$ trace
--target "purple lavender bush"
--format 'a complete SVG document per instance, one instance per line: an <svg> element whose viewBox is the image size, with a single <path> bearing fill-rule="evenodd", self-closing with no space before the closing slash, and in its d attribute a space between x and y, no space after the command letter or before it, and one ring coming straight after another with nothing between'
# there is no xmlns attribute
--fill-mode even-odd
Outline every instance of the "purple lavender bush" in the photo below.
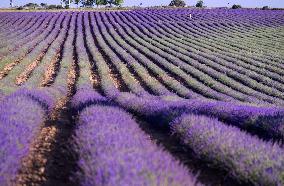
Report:
<svg viewBox="0 0 284 186"><path fill-rule="evenodd" d="M248 134L235 127L226 125L216 119L198 115L188 114L180 117L171 123L172 132L178 136L182 142L195 152L196 155L200 158L227 169L230 174L240 180L242 180L255 185L284 185L284 151L279 145L263 141L254 136Z"/></svg>
<svg viewBox="0 0 284 186"><path fill-rule="evenodd" d="M163 125L167 124L175 118L185 113L191 113L202 114L211 117L215 117L225 122L230 124L257 134L266 139L277 139L284 140L284 109L280 107L270 106L265 106L226 102L203 100L198 99L192 100L179 99L176 97L171 96L161 97L138 97L132 94L126 93L122 93L114 99L117 104L127 110L143 116L150 119L154 123Z"/></svg>
<svg viewBox="0 0 284 186"><path fill-rule="evenodd" d="M143 133L131 116L119 108L106 106L91 106L82 111L79 117L79 125L74 138L79 156L79 166L82 171L78 173L82 185L95 185L102 186L115 185L119 186L126 185L185 185L195 185L195 178L181 165L167 153L152 143L147 135Z"/></svg>
<svg viewBox="0 0 284 186"><path fill-rule="evenodd" d="M46 111L43 104L42 105L38 98L37 101L33 98L32 93L27 97L27 92L21 93L19 92L6 97L5 97L0 104L0 142L1 146L0 151L0 185L11 185L21 165L21 159L27 155L29 150L29 146L32 142L35 137L39 132L42 124L46 118Z"/></svg>
<svg viewBox="0 0 284 186"><path fill-rule="evenodd" d="M17 96L24 96L31 99L36 102L38 102L41 106L42 107L49 112L53 111L52 110L55 106L56 102L53 96L45 89L32 89L22 88L18 90L10 95L10 97Z"/></svg>
<svg viewBox="0 0 284 186"><path fill-rule="evenodd" d="M0 89L0 103L3 98L4 100L5 95Z"/></svg>
<svg viewBox="0 0 284 186"><path fill-rule="evenodd" d="M87 84L86 86L82 85L81 84L80 89L78 89L76 93L73 97L71 101L71 106L74 110L78 111L82 110L87 107L91 105L100 104L106 105L107 104L114 104L110 102L110 100L100 94L93 89L89 88L89 87Z"/></svg>

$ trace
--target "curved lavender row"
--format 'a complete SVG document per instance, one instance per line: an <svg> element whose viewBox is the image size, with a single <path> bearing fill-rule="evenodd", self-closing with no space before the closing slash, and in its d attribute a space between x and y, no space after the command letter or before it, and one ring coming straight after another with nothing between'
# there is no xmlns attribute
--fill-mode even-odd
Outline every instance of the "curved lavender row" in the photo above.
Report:
<svg viewBox="0 0 284 186"><path fill-rule="evenodd" d="M226 94L237 99L255 102L259 101L251 96L245 95L247 91L242 93L237 89L231 89L232 85L234 85L234 82L232 82L228 83L229 78L222 74L220 75L223 77L218 79L227 79L226 82L222 82L215 77L215 79L211 77L216 75L210 71L210 73L206 74L206 70L211 70L206 67L205 70L199 71L200 67L204 68L204 65L201 65L199 61L193 60L192 58L188 58L188 55L191 56L191 54L184 55L184 60L182 61L175 56L183 56L179 53L183 51L176 49L177 45L171 48L167 43L167 45L154 48L153 50L157 51L158 54L161 55L163 54L164 58L168 58L174 65L179 67L179 68L184 70L188 73L193 75L199 82L203 83L221 93ZM151 35L144 38L143 33L141 37L141 34L143 29L139 29L133 37L133 32L127 30L127 34L122 31L122 33L129 35L141 43L141 45L145 45L145 47L150 49L157 45L154 41L155 36ZM174 50L178 50L172 56L168 55L174 51ZM121 23L120 19L114 23ZM122 27L118 26L118 33ZM127 26L122 26L125 28L130 28ZM107 16L111 14L106 13ZM189 63L183 63L187 61ZM131 26L135 24L133 24L128 26ZM141 38L137 40L136 38ZM219 81L214 80L217 79ZM112 18L109 19L112 20Z"/></svg>
<svg viewBox="0 0 284 186"><path fill-rule="evenodd" d="M1 26L0 34L0 38L1 40L5 40L6 42L6 37L11 37L7 34L9 33L13 35L16 32L12 32L16 30L14 29L18 27L21 29L21 25L22 26L26 23L31 21L33 19L28 19L30 18L26 16L24 17L18 17L17 21L16 21L12 24L11 25L7 24ZM32 17L34 18L37 16ZM18 31L19 30L15 31L18 32Z"/></svg>
<svg viewBox="0 0 284 186"><path fill-rule="evenodd" d="M209 29L202 28L204 29L200 29L193 25L194 24L184 23L182 24L177 22L180 28L183 28L188 31L185 32L192 31L191 34L194 33L193 35L202 35L207 40L214 41L212 42L217 42L220 40L221 43L220 44L225 50L223 51L228 51L228 49L234 54L238 54L238 50L250 50L250 48L241 44L230 44L225 41L221 40L221 38L216 39L216 35L215 38L213 34L213 36L209 36L206 31ZM271 57L273 58L275 58L269 55L266 57L263 58L268 58L266 59L261 59L259 55L256 56L250 56L251 59L257 61L264 61L262 62L268 61L269 58L271 62ZM213 25L214 26L215 23L214 22L212 23L206 23L209 24L211 29ZM219 27L216 28L219 30ZM205 31L205 35L204 36L204 31ZM209 44L210 46L210 41ZM242 56L237 56L240 57ZM218 47L217 45L216 47ZM228 54L230 54L229 52Z"/></svg>
<svg viewBox="0 0 284 186"><path fill-rule="evenodd" d="M110 60L106 60L107 65L111 67L113 68L111 69L116 69L117 73L120 77L122 83L125 85L124 90L119 90L122 91L127 91L127 89L132 92L137 94L138 95L149 95L149 94L141 85L137 80L135 76L131 72L125 63L121 59L114 49L115 47L113 46L109 43L104 41L104 34L99 32L100 31L96 24L92 25L94 26L93 28L96 34L94 36L94 40L95 38L97 42L101 49L100 52L104 53L106 57ZM85 15L85 19L87 18Z"/></svg>
<svg viewBox="0 0 284 186"><path fill-rule="evenodd" d="M18 50L13 52L8 56L5 57L1 59L0 68L2 71L6 64L7 64L11 62L11 61L15 61L21 57L21 56L25 56L26 53L31 50L41 41L43 41L52 30L53 27L54 29L54 25L58 17L56 15L49 20L49 24L48 26L44 31L40 30L36 30L33 34L33 35L36 34L36 36L31 42L27 43L19 49Z"/></svg>
<svg viewBox="0 0 284 186"><path fill-rule="evenodd" d="M1 45L4 46L0 49L1 55L2 56L4 57L6 55L10 52L16 50L20 47L25 45L28 42L30 42L31 38L34 38L39 34L45 30L46 26L47 25L43 24L48 22L48 17L52 17L52 15L46 14L47 15L40 18L37 18L37 20L33 22L32 22L27 25L28 29L25 30L21 32L22 33L15 36L11 36L10 39L7 37L5 38L5 42L1 43Z"/></svg>
<svg viewBox="0 0 284 186"><path fill-rule="evenodd" d="M95 89L90 88L88 84L82 84L78 90L77 90L75 95L73 97L71 103L71 107L77 111L80 111L91 105L99 104L108 105L114 105L114 103L110 103L112 102L107 98L103 96L94 90Z"/></svg>
<svg viewBox="0 0 284 186"><path fill-rule="evenodd" d="M198 20L195 20L201 15L197 15L197 17L196 15L194 19L195 21L193 23L196 25L195 23L198 23ZM234 16L234 19L232 20L236 21L237 18L241 16L242 15L237 15L239 16ZM210 21L213 21L215 24L218 20L219 19L214 20L216 19ZM182 25L187 24L189 21L186 22L182 22ZM203 33L205 31L201 29L200 30L199 32ZM242 21L238 26L241 25L243 25ZM207 19L209 17L207 16L209 15L203 14L206 15ZM208 35L207 31L206 33L206 37ZM219 18L219 13L218 16L214 16L217 17ZM177 23L178 23L181 21L179 20ZM205 22L208 23L208 20ZM272 21L271 18L270 21ZM195 28L197 27L195 26L194 26ZM192 13L194 14L193 11ZM224 23L223 21L222 24ZM220 40L219 38L218 41ZM229 20L228 22L230 22ZM191 22L193 21L190 21Z"/></svg>
<svg viewBox="0 0 284 186"><path fill-rule="evenodd" d="M93 58L94 63L93 64L97 69L99 77L100 77L101 88L108 97L115 97L118 93L119 95L119 91L116 87L109 74L110 70L105 61L104 58L100 52L98 47L94 40L93 33L92 29L94 28L95 18L91 17L90 20L90 24L84 24L85 28L85 35L87 39L86 40L86 46L88 47L91 54Z"/></svg>
<svg viewBox="0 0 284 186"><path fill-rule="evenodd" d="M20 167L21 163L21 159L26 156L29 150L29 146L32 142L32 141L39 132L42 124L46 118L46 111L39 102L23 94L18 93L4 98L0 104L0 142L1 146L0 151L0 185L11 185Z"/></svg>
<svg viewBox="0 0 284 186"><path fill-rule="evenodd" d="M1 23L2 25L1 24L2 28L1 26L0 31L5 31L7 29L6 26L9 27L7 26L15 25L15 22L16 24L19 20L23 20L22 17L23 19L23 14L19 13L18 13L14 12L16 13L11 13L7 14L5 21L4 21ZM3 14L1 11L0 15L2 16Z"/></svg>
<svg viewBox="0 0 284 186"><path fill-rule="evenodd" d="M177 68L171 63L165 59L160 56L159 53L155 52L152 51L147 48L142 46L141 44L129 37L124 35L123 37L127 42L125 46L123 46L124 50L133 51L134 49L132 48L135 48L140 54L149 59L150 59L153 64L159 66L157 67L163 70L164 70L171 75L175 77L178 77L182 84L201 94L206 97L216 99L229 101L233 99L228 96L220 93L219 93L209 87L208 87L201 83L191 76L183 71L179 68ZM102 24L106 22L104 14L100 13L97 13L96 16L97 20L102 23L98 25L104 26ZM128 49L129 46L132 49ZM144 63L143 62L142 59L140 62Z"/></svg>
<svg viewBox="0 0 284 186"><path fill-rule="evenodd" d="M186 24L180 24L178 23L182 29L183 30L187 30L186 32L194 30L193 31L194 35L199 35L204 37L204 39L208 40L219 43L217 42L220 40L220 45L224 47L228 47L228 48L224 50L227 51L228 49L233 50L238 48L241 49L248 51L252 50L248 47L244 47L241 43L238 43L238 45L234 44L229 45L228 41L232 41L232 39L230 40L223 40L216 38L215 31L212 37L209 35L207 30L203 28L201 29L195 26L197 25L193 24L189 24L185 23ZM233 52L232 54L228 53L225 55L236 58L242 58L243 61L248 61L252 65L254 66L265 65L268 71L273 71L269 73L273 73L275 70L277 73L281 73L281 71L277 70L278 69L272 66L274 65L270 63L271 60L266 60L259 58L261 57L256 58L256 57L252 59L248 59L248 58L241 55L237 52Z"/></svg>
<svg viewBox="0 0 284 186"><path fill-rule="evenodd" d="M4 41L6 41L3 43L2 43L1 47L3 47L5 46L5 42L6 44L10 43L16 39L14 38L22 38L25 34L26 36L26 32L30 33L32 32L29 32L30 28L35 26L38 20L39 20L44 17L48 15L49 14L41 14L39 15L34 15L24 16L24 21L22 22L18 25L13 25L13 27L18 28L16 31L10 30L10 34L6 33L8 34L2 36ZM4 34L2 31L1 34Z"/></svg>
<svg viewBox="0 0 284 186"><path fill-rule="evenodd" d="M226 92L226 93L230 93L230 91L224 89L223 84L230 87L233 87L234 91L241 92L244 94L249 93L261 98L271 100L278 104L282 100L275 100L267 95L260 94L260 93L250 88L256 87L260 87L255 85L259 82L253 81L249 81L248 77L244 77L236 73L232 73L231 68L227 70L226 76L222 73L219 72L220 66L218 68L212 69L210 67L211 66L215 67L218 62L222 60L224 64L228 62L219 58L212 58L212 56L205 54L209 51L205 51L203 55L199 50L203 51L203 49L193 50L191 49L196 47L193 45L190 49L189 47L190 52L195 51L197 55L193 55L184 51L181 49L177 49L181 42L175 42L175 45L167 43L169 42L164 42L165 39L159 40L162 43L166 43L159 47L164 50L162 51L167 51L167 55L172 52L176 50L176 51L174 56L179 56L184 59L184 62L191 62L189 63L181 63L177 65L189 72L192 71L196 75L198 70L194 70L194 68L188 68L188 65L192 66L200 70L205 73L208 73L209 78L205 78L206 74L200 75L201 79L205 79L207 81L213 77L219 81L220 81L221 85L215 86L219 89ZM152 45L146 44L151 48L153 44L153 46L160 45L160 43L155 45L154 39L156 35L151 35L143 39L151 41ZM274 94L276 90L265 87L263 85L259 84L261 89L267 92L266 89L273 94ZM137 38L143 38L143 26L136 34L141 36ZM231 77L244 81L244 85L238 82L231 78ZM202 63L208 64L209 62L209 68L206 66L200 64ZM178 60L173 60L172 61L177 64ZM246 99L249 96L241 96ZM155 32L161 35L161 39L163 37L159 32ZM214 85L214 78L213 80L211 84ZM192 60L190 57L194 58L196 60ZM150 29L153 30L152 27L149 27ZM249 100L255 100L250 98ZM163 52L159 52L160 54ZM207 57L205 58L201 56ZM210 60L206 59L209 58ZM206 83L209 84L211 83ZM282 92L277 92L280 93Z"/></svg>
<svg viewBox="0 0 284 186"><path fill-rule="evenodd" d="M124 50L130 51L129 52L131 57L132 56L137 62L140 61L136 64L142 65L144 67L154 75L153 77L164 85L168 90L173 91L187 98L197 97L201 97L201 95L196 93L191 90L188 89L178 81L170 75L163 69L161 68L148 58L140 53L141 52L135 49L137 48L129 46L124 40L126 37L122 39L121 39L119 43L117 43ZM91 14L91 19L93 23L94 22L99 18L97 17L96 16L97 19L94 18L94 14ZM96 24L103 26L102 22L101 21ZM115 42L110 40L112 46L116 43ZM105 32L107 34L109 32L106 32L101 28L101 32ZM110 39L110 36L105 39ZM100 13L95 14L98 16L99 14Z"/></svg>
<svg viewBox="0 0 284 186"><path fill-rule="evenodd" d="M183 143L192 149L199 158L205 159L208 161L221 166L228 170L232 176L256 185L284 185L284 150L276 144L274 144L260 140L256 137L245 133L239 130L238 128L226 125L216 119L195 115L189 114L176 119L171 125L172 132L178 136Z"/></svg>
<svg viewBox="0 0 284 186"><path fill-rule="evenodd" d="M109 43L114 51L120 54L120 56L123 60L123 62L133 73L137 79L141 79L138 82L148 87L147 91L152 93L155 94L164 95L171 94L169 91L154 78L150 75L148 71L141 65L131 56L123 51L123 49L119 47L117 47L116 43L111 42L111 45L109 41ZM96 36L96 34L94 35L97 39L98 43L104 50L105 41L103 41L103 37L101 36ZM88 27L88 14L84 14L84 23L86 26L87 29ZM98 34L100 34L99 30L97 29L98 30ZM85 37L89 38L88 35Z"/></svg>
<svg viewBox="0 0 284 186"><path fill-rule="evenodd" d="M179 21L175 21L175 23L179 24L180 23L181 25L182 26L189 23L190 22L192 23L198 23L198 20L195 20L201 15L196 15L194 19L194 22L193 21L193 20L189 20L184 22L180 22L180 20ZM215 22L218 22L218 19L211 20L210 22L207 19L206 21L207 25L208 23L212 22L214 27L214 24L218 24ZM203 33L204 31L204 29L199 29L199 31L197 32L193 32L199 35L199 33ZM189 27L187 31L193 29L193 28L197 28L198 27L194 26L190 28ZM218 38L218 41L217 41L219 45L220 43L219 41L223 39L222 38ZM154 22L150 22L146 20L146 21L142 22L145 23L152 23ZM242 22L238 24L238 26L243 25L243 22ZM215 15L215 17L221 18L219 17L221 15L217 14L218 16ZM235 16L234 19L235 19L240 16L242 15L237 15L239 16ZM259 58L258 58L258 60L263 60ZM138 12L136 11L136 13L140 13ZM243 45L240 47L244 47ZM206 37L208 34L207 32ZM194 14L194 12L191 13ZM142 19L145 20L145 18ZM245 49L248 50L248 49L249 48ZM192 12L187 12L190 13ZM207 17L208 19L208 14ZM181 17L180 15L179 18ZM224 23L223 21L222 24ZM218 29L219 31L219 26ZM214 38L216 39L215 36ZM264 57L266 58L265 55ZM219 19L221 20L223 19ZM249 25L251 25L250 23ZM212 28L211 26L210 28Z"/></svg>
<svg viewBox="0 0 284 186"><path fill-rule="evenodd" d="M8 96L6 97L14 97L19 96L23 97L23 96L27 98L31 99L35 102L36 102L41 105L41 107L47 111L47 113L50 113L54 107L56 102L54 97L47 91L44 89L32 89L22 88L20 89Z"/></svg>
<svg viewBox="0 0 284 186"><path fill-rule="evenodd" d="M236 104L218 101L209 101L194 99L196 100L186 100L171 96L160 97L138 97L128 93L122 93L113 100L127 110L131 111L150 119L151 121L155 121L155 123L164 125L183 113L195 113L215 117L223 121L244 129L257 134L267 139L280 139L284 140L284 108L271 106L270 107L245 104Z"/></svg>
<svg viewBox="0 0 284 186"><path fill-rule="evenodd" d="M8 32L6 35L2 36L2 42L0 43L1 53L10 48L13 46L18 46L18 44L17 43L22 39L33 33L34 30L39 27L39 22L45 18L43 17L52 16L49 14L44 14L39 16L35 15L33 16L31 15L32 19L27 16L23 16L23 20L25 20L19 25L14 25L10 27L15 28L17 28L17 30ZM1 34L5 34L2 32L0 32Z"/></svg>
<svg viewBox="0 0 284 186"><path fill-rule="evenodd" d="M64 20L60 29L58 37L54 40L44 56L41 60L41 61L35 69L28 75L30 76L24 84L25 87L34 88L35 88L40 85L44 78L43 73L44 75L45 71L52 60L55 60L57 56L60 52L61 47L63 48L64 45L67 37L68 31L68 26L70 22L71 18L71 16L69 16L66 12L66 17Z"/></svg>
<svg viewBox="0 0 284 186"><path fill-rule="evenodd" d="M186 23L188 22L182 23L176 22L173 24L178 24L182 27L185 27L185 25L190 25L192 26L187 26L186 28L182 30L182 34L183 36L185 32L187 34L184 36L195 35L200 35L200 34L207 39L210 34L207 30L202 27L202 29L198 29L198 24L197 26L194 22L192 23ZM213 37L217 42L221 40L221 38L216 39L216 35L215 37L216 32L213 32ZM263 61L260 59L256 59L258 60L253 62L256 63L260 63L257 61ZM229 40L225 41L225 44L228 45L228 41ZM159 24L159 26L163 26L165 24ZM248 48L246 48L246 50L251 50ZM174 31L170 31L171 34ZM169 27L166 27L166 31L168 28ZM153 25L153 23L149 23L152 25ZM189 42L192 40L188 40ZM216 33L221 32L219 31ZM183 41L178 40L181 42ZM168 22L167 25L169 25ZM179 35L178 39L180 37ZM222 45L224 44L223 42ZM154 25L156 25L155 23ZM219 26L218 29L219 30ZM201 34L202 33L204 34ZM174 38L175 40L175 37Z"/></svg>
<svg viewBox="0 0 284 186"><path fill-rule="evenodd" d="M93 106L87 108L80 114L78 130L76 132L75 141L79 155L79 166L83 173L78 173L82 185L101 185L105 186L110 185L159 185L195 185L195 178L189 174L187 170L176 161L167 153L151 143L150 139L139 129L138 124L125 112L115 107L99 106Z"/></svg>
<svg viewBox="0 0 284 186"><path fill-rule="evenodd" d="M15 16L14 15L11 19L6 21L5 24L6 25L1 26L1 28L0 32L2 33L3 31L6 32L8 28L8 30L9 30L11 26L15 25L19 20L23 20L23 17Z"/></svg>

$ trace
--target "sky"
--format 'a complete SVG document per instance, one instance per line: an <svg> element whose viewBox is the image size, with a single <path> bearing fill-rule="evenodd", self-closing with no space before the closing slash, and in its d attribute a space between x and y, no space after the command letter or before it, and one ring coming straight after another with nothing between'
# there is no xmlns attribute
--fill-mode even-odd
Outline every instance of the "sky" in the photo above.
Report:
<svg viewBox="0 0 284 186"><path fill-rule="evenodd" d="M210 7L221 7L226 6L230 7L234 4L239 4L243 6L241 7L252 7L250 8L256 7L260 7L267 6L277 8L284 8L284 0L204 0L204 5ZM124 6L130 6L139 5L141 2L143 6L168 5L171 0L124 0ZM41 4L39 3L56 4L60 4L60 0L13 0L15 6L18 6L26 4L30 2L36 3ZM9 7L9 0L0 0L0 7L2 8ZM196 4L197 0L185 0L186 4L191 6Z"/></svg>

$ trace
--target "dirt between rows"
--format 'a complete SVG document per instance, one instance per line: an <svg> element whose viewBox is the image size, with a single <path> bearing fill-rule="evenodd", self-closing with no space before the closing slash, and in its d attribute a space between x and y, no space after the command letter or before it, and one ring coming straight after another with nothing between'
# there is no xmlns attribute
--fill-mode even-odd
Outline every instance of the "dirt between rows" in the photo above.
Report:
<svg viewBox="0 0 284 186"><path fill-rule="evenodd" d="M17 177L15 185L29 185L66 186L71 186L80 185L79 180L75 177L76 172L80 171L77 164L79 158L73 145L72 140L76 127L75 125L77 117L71 109L70 111L69 103L60 102L63 105L58 105L56 110L48 121L44 125L36 140L31 147L29 154L22 162L22 168ZM150 123L142 118L137 117L136 120L142 130L149 136L152 141L163 148L189 169L195 175L197 175L197 180L201 183L207 185L219 186L222 185L239 186L244 184L232 178L226 171L202 161L197 158L192 151L180 143L178 139L170 134L169 130L159 128L155 127Z"/></svg>
<svg viewBox="0 0 284 186"><path fill-rule="evenodd" d="M71 176L69 176L77 171L77 167L76 163L78 158L76 153L72 147L72 136L75 128L75 124L74 119L72 116L72 112L69 108L64 100L60 102L49 120L46 121L44 125L37 138L31 146L29 154L22 162L22 167L15 181L15 185L78 185L75 179L70 180Z"/></svg>

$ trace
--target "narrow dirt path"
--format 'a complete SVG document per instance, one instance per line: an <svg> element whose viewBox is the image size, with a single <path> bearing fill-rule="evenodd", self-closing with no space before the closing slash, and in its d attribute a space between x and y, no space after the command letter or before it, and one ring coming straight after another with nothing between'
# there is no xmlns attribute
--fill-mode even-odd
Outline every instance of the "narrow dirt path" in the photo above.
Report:
<svg viewBox="0 0 284 186"><path fill-rule="evenodd" d="M75 178L71 175L77 171L77 163L78 157L72 146L72 138L76 126L75 121L74 113L71 108L70 101L76 92L76 84L79 74L78 59L75 48L75 45L74 45L72 66L71 66L67 75L67 82L68 90L67 95L63 96L57 103L57 104L51 113L48 120L44 124L42 129L32 145L28 156L23 159L22 163L22 167L15 181L17 185L43 185L58 186L65 185L63 186L79 185L78 181L70 178ZM75 33L74 42L77 35ZM45 87L49 89L54 87ZM57 64L61 64L59 60Z"/></svg>
<svg viewBox="0 0 284 186"><path fill-rule="evenodd" d="M32 146L31 150L28 156L24 159L22 164L22 168L18 176L16 181L17 185L77 185L76 181L69 179L72 172L76 172L76 166L77 156L72 147L71 140L75 126L74 118L72 116L72 111L68 108L70 108L66 102L66 100L61 100L57 107L53 112L51 117L45 124L37 138Z"/></svg>

